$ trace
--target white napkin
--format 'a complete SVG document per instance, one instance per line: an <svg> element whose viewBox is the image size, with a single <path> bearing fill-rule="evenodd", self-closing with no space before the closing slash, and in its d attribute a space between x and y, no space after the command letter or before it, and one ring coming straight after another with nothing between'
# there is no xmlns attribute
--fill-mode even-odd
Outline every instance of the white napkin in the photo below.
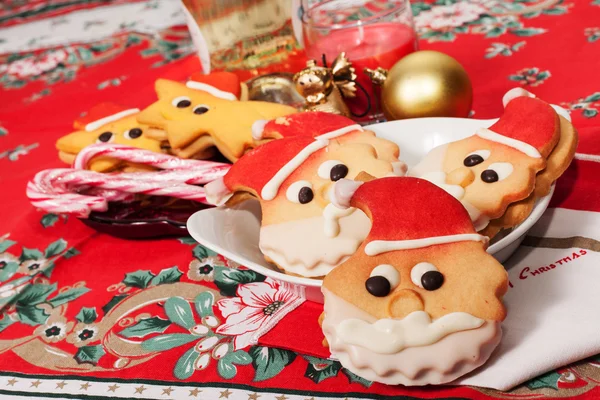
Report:
<svg viewBox="0 0 600 400"><path fill-rule="evenodd" d="M504 299L509 313L503 324L503 337L500 345L482 368L454 383L506 390L546 372L596 354L600 353L600 213L559 209L549 209L529 233L523 246L505 263L511 284ZM542 238L536 242L535 237Z"/></svg>

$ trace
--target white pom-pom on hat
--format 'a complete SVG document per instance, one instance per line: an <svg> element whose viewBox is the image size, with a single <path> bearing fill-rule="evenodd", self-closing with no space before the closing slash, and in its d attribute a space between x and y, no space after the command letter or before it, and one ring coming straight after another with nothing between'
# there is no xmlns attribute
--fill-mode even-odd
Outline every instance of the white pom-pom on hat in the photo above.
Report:
<svg viewBox="0 0 600 400"><path fill-rule="evenodd" d="M532 93L522 88L519 87L511 89L509 91L505 93L502 100L504 108L511 101L516 98L521 97L526 97L535 98L536 96Z"/></svg>
<svg viewBox="0 0 600 400"><path fill-rule="evenodd" d="M223 205L233 194L225 184L223 178L221 177L204 185L207 201L211 204L218 206Z"/></svg>
<svg viewBox="0 0 600 400"><path fill-rule="evenodd" d="M264 129L267 124L270 120L263 119L262 120L258 120L253 123L251 129L252 138L255 140L261 140L263 139Z"/></svg>

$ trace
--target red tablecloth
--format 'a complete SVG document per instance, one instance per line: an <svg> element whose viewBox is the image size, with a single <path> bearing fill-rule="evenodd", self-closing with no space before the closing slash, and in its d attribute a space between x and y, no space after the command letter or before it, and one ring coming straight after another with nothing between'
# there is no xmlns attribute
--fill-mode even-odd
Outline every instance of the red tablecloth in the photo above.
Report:
<svg viewBox="0 0 600 400"><path fill-rule="evenodd" d="M216 336L210 340L198 335L225 318L216 310L214 317L208 303L229 297L239 302L241 285L255 282L268 291L274 284L249 271L244 272L186 238L138 241L121 240L95 232L74 218L37 212L25 197L25 183L39 170L61 166L54 145L57 138L71 131L71 122L95 104L109 100L140 109L154 100L153 81L159 77L180 80L201 69L184 26L161 30L156 36L125 30L88 44L68 44L54 49L0 55L0 181L2 190L0 258L0 395L69 397L287 399L324 398L376 398L380 395L434 398L514 398L583 396L590 399L600 397L600 358L587 360L546 374L506 393L467 387L407 388L371 384L342 369L339 363L261 345L233 352L231 336ZM579 153L600 155L600 75L600 0L537 0L456 2L440 0L412 4L419 28L421 48L441 50L460 60L470 74L474 89L474 115L478 118L496 117L502 112L501 97L509 88L522 85L547 101L567 107L581 136ZM575 161L559 183L552 206L587 209L600 212L594 163ZM73 10L104 6L102 1L64 1L8 2L0 6L0 27L24 24L51 16L68 17ZM306 320L306 327L298 327L299 341L304 333L314 336L316 320ZM318 306L306 303L294 312L318 315ZM157 1L147 1L149 7L161 4ZM267 342L278 343L271 333Z"/></svg>

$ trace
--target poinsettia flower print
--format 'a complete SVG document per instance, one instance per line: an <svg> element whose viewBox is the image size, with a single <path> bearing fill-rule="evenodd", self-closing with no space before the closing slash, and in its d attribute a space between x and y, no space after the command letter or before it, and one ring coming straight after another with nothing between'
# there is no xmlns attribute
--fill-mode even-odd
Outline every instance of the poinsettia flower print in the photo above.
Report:
<svg viewBox="0 0 600 400"><path fill-rule="evenodd" d="M439 29L462 26L464 24L478 19L480 15L485 13L487 10L482 6L465 2L461 2L446 6L434 6L431 10L420 13L415 19L417 27L430 27L433 29Z"/></svg>
<svg viewBox="0 0 600 400"><path fill-rule="evenodd" d="M302 303L305 299L291 285L268 278L263 282L251 283L238 286L237 297L221 299L217 303L218 308L225 319L225 323L216 329L216 333L235 336L234 343L235 350L240 349L256 343L259 337L266 333L280 321L284 316Z"/></svg>

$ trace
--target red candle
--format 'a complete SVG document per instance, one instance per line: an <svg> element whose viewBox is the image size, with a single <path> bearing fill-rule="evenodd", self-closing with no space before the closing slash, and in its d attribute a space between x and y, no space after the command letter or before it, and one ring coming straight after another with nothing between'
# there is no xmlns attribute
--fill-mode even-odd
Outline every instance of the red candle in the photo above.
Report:
<svg viewBox="0 0 600 400"><path fill-rule="evenodd" d="M362 85L371 99L371 108L369 115L379 113L378 106L379 99L375 97L372 84L366 74L363 73L364 68L374 69L378 67L389 69L401 58L417 49L417 38L412 28L400 23L386 22L337 30L316 39L305 36L304 40L307 56L320 62L324 53L329 64L335 57L344 51L356 70L358 84ZM346 101L354 114L361 114L366 111L368 104L365 94L357 87L357 98ZM368 120L368 118L361 118L361 120Z"/></svg>

